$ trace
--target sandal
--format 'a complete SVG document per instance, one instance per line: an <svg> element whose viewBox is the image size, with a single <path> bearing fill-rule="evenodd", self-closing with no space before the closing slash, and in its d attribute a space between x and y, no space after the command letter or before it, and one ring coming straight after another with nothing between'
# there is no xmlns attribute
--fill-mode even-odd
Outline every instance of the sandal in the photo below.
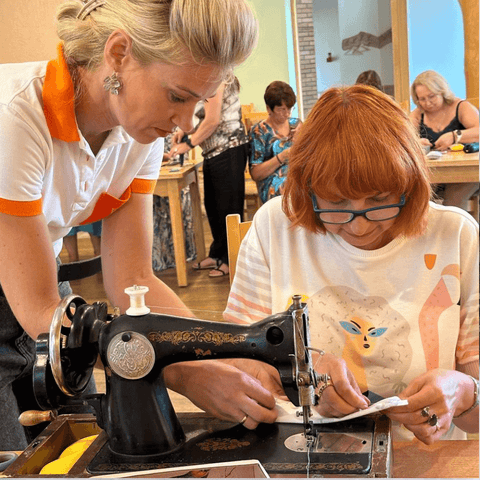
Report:
<svg viewBox="0 0 480 480"><path fill-rule="evenodd" d="M216 259L212 258L211 259L213 262L203 266L200 264L211 257L208 257L203 260L199 262L193 264L192 267L193 270L209 270L214 269L220 267L221 264L222 266L222 262L220 259Z"/></svg>
<svg viewBox="0 0 480 480"><path fill-rule="evenodd" d="M227 272L223 270L220 268L222 265L226 265L228 269L228 267L229 266L224 263L221 263L220 265L210 271L209 276L210 278L214 278L219 277L229 276L229 269Z"/></svg>

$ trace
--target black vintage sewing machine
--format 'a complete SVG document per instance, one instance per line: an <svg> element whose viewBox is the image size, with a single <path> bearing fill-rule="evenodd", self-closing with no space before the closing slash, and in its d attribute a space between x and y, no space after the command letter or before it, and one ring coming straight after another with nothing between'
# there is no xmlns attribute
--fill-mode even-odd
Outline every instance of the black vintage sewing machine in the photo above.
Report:
<svg viewBox="0 0 480 480"><path fill-rule="evenodd" d="M37 341L37 357L34 369L34 389L37 400L42 408L53 412L52 418L66 406L88 404L94 408L98 425L103 431L103 441L87 469L89 474L107 473L252 459L258 459L270 474L289 474L377 476L377 469L387 473L390 453L388 427L384 420L369 417L325 426L313 425L310 419L311 408L315 402L314 388L322 377L313 370L309 334L309 320L306 305L301 303L300 296L294 296L292 305L288 310L247 326L150 313L142 297L148 289L136 286L126 290L131 299L131 306L125 315L110 315L104 303L88 304L80 297L72 295L63 299L55 313L49 334L42 334ZM195 415L180 421L175 412L162 378L162 369L170 364L182 361L223 358L252 358L271 364L278 370L287 396L297 406L302 406L303 424L262 424L252 432L241 425ZM98 354L102 360L106 373L106 394L85 394Z"/></svg>

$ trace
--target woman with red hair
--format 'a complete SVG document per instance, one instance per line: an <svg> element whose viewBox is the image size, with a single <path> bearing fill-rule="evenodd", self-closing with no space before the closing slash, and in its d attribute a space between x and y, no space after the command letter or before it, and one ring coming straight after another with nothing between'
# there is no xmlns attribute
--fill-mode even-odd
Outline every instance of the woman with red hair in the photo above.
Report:
<svg viewBox="0 0 480 480"><path fill-rule="evenodd" d="M291 150L289 171L283 196L269 201L257 213L240 249L235 277L224 317L238 323L252 323L268 315L287 310L292 295L301 294L309 309L311 343L324 354L316 356L316 371L328 375L328 380L318 386L318 412L323 416L340 417L366 407L380 398L395 396L408 400L408 405L389 409L387 413L394 422L394 439L415 437L428 444L440 439L466 438L465 432L478 431L478 224L467 212L430 202L431 192L427 168L418 135L408 117L391 98L373 87L356 85L349 87L329 89L321 96L307 118Z"/></svg>

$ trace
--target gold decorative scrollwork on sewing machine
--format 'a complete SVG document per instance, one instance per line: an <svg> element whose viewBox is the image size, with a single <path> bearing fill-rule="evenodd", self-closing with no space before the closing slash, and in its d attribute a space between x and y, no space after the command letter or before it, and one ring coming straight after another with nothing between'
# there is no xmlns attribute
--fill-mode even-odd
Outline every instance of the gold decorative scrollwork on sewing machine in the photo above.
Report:
<svg viewBox="0 0 480 480"><path fill-rule="evenodd" d="M184 343L198 342L201 343L211 343L217 346L228 344L236 345L246 341L246 335L235 335L227 333L212 331L195 330L193 331L183 331L161 332L152 332L148 335L148 339L152 342L162 343L167 342L176 345Z"/></svg>

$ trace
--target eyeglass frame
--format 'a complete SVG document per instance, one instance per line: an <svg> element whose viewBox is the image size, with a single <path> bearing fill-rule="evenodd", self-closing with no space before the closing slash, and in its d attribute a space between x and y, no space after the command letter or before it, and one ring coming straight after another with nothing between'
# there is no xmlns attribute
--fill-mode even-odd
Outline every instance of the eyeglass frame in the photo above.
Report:
<svg viewBox="0 0 480 480"><path fill-rule="evenodd" d="M356 217L360 216L364 217L367 221L383 221L390 220L399 216L403 207L405 206L406 201L404 193L401 197L399 203L376 207L374 207L362 210L331 209L322 209L318 208L318 206L315 194L312 191L311 196L314 211L318 218L322 223L337 225L341 225L349 223L353 221ZM370 219L365 215L371 211L380 210L390 208L395 208L398 207L399 211L395 216L384 219ZM320 213L348 213L352 215L349 221L343 222L331 222L325 221L320 218Z"/></svg>

